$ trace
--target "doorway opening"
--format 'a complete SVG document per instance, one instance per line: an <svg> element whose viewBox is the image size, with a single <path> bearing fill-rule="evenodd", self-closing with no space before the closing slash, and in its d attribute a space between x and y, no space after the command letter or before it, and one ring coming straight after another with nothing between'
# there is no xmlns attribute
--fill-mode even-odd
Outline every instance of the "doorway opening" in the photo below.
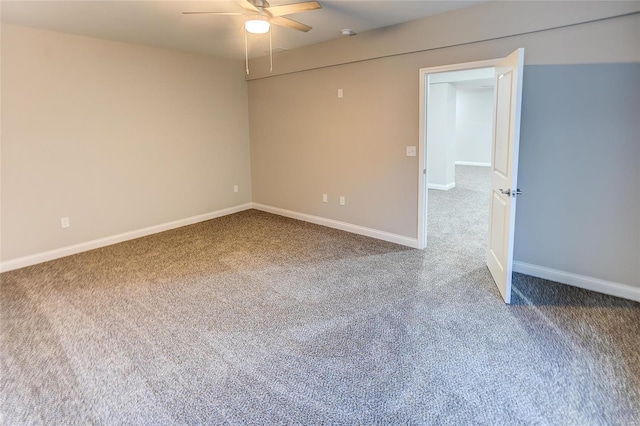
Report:
<svg viewBox="0 0 640 426"><path fill-rule="evenodd" d="M492 134L495 104L494 88L496 60L492 60L421 69L420 74L420 168L423 173L419 198L419 228L418 237L420 248L427 247L428 242L448 241L456 245L454 235L466 234L464 242L474 245L486 246L488 223Z"/></svg>
<svg viewBox="0 0 640 426"><path fill-rule="evenodd" d="M513 263L513 252L515 228L516 196L522 193L517 186L517 180L524 59L524 48L519 48L504 58L500 59L420 69L420 124L419 157L420 171L418 198L418 248L425 248L428 240L427 222L429 190L429 182L433 189L446 190L455 187L456 182L455 149L444 143L438 149L437 137L432 134L439 127L433 125L452 120L445 112L453 107L447 105L455 105L455 92L450 80L437 81L443 73L492 68L495 74L490 172L490 197L488 217L486 264L505 302L510 304ZM436 108L431 105L430 95L432 91L445 100L445 108ZM444 177L444 181L436 181L439 165L445 164L445 172L439 177ZM440 151L447 160L443 163L438 163ZM464 216L464 205L454 208L462 211ZM465 229L458 229L458 235L465 233ZM452 215L448 211L443 217ZM439 86L434 83L447 83Z"/></svg>
<svg viewBox="0 0 640 426"><path fill-rule="evenodd" d="M428 89L425 93L427 109L426 177L428 194L426 207L427 239L432 244L446 242L446 246L467 251L468 255L483 260L487 237L489 214L490 174L494 104L495 68L489 67L476 69L432 73L427 76Z"/></svg>

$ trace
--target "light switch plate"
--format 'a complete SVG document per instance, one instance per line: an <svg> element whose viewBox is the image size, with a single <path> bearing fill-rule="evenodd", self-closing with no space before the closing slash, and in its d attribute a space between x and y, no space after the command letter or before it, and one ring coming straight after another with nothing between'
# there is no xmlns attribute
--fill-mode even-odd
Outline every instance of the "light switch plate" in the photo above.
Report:
<svg viewBox="0 0 640 426"><path fill-rule="evenodd" d="M406 156L411 157L415 157L417 154L417 150L416 146L406 146Z"/></svg>

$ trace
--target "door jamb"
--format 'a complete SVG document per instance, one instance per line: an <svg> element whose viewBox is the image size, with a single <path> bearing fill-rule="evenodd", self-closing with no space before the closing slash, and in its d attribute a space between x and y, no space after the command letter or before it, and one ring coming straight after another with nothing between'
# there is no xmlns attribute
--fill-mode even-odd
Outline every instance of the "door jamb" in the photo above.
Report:
<svg viewBox="0 0 640 426"><path fill-rule="evenodd" d="M469 70L473 69L493 67L504 58L500 58L487 60L454 64L424 68L419 69L419 75L420 79L419 84L419 134L418 153L419 157L418 180L418 232L417 241L418 249L424 249L427 245L427 201L428 193L426 189L427 169L426 153L427 139L427 102L429 94L429 86L428 81L429 75L443 72Z"/></svg>

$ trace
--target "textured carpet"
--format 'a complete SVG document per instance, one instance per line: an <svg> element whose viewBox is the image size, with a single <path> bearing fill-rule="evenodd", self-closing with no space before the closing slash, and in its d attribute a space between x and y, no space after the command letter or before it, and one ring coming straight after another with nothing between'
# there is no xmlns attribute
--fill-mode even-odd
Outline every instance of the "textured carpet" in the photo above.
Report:
<svg viewBox="0 0 640 426"><path fill-rule="evenodd" d="M515 276L515 305L505 306L484 265L484 244L462 236L463 245L452 244L455 225L446 222L437 201L442 194L430 196L430 248L424 252L252 210L0 275L1 410L3 424L569 424L640 424L640 304L520 275ZM461 182L448 196L467 191L459 202L475 204L468 198L482 193ZM469 224L462 226L457 234L482 235L484 225Z"/></svg>
<svg viewBox="0 0 640 426"><path fill-rule="evenodd" d="M465 252L470 256L484 260L487 242L489 215L490 167L456 166L455 171L456 186L448 190L428 190L427 227L427 244L430 248L435 248L434 252L439 252L444 249L459 252Z"/></svg>

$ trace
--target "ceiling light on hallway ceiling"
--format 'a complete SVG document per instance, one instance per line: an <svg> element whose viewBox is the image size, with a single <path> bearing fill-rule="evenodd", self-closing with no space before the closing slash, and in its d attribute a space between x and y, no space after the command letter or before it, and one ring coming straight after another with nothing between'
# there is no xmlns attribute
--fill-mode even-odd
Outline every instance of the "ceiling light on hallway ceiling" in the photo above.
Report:
<svg viewBox="0 0 640 426"><path fill-rule="evenodd" d="M355 36L357 33L351 29L342 29L341 32L342 35L345 36Z"/></svg>
<svg viewBox="0 0 640 426"><path fill-rule="evenodd" d="M245 28L247 32L254 34L263 34L267 33L270 29L270 25L269 21L265 18L260 17L257 19L253 19L245 21Z"/></svg>

